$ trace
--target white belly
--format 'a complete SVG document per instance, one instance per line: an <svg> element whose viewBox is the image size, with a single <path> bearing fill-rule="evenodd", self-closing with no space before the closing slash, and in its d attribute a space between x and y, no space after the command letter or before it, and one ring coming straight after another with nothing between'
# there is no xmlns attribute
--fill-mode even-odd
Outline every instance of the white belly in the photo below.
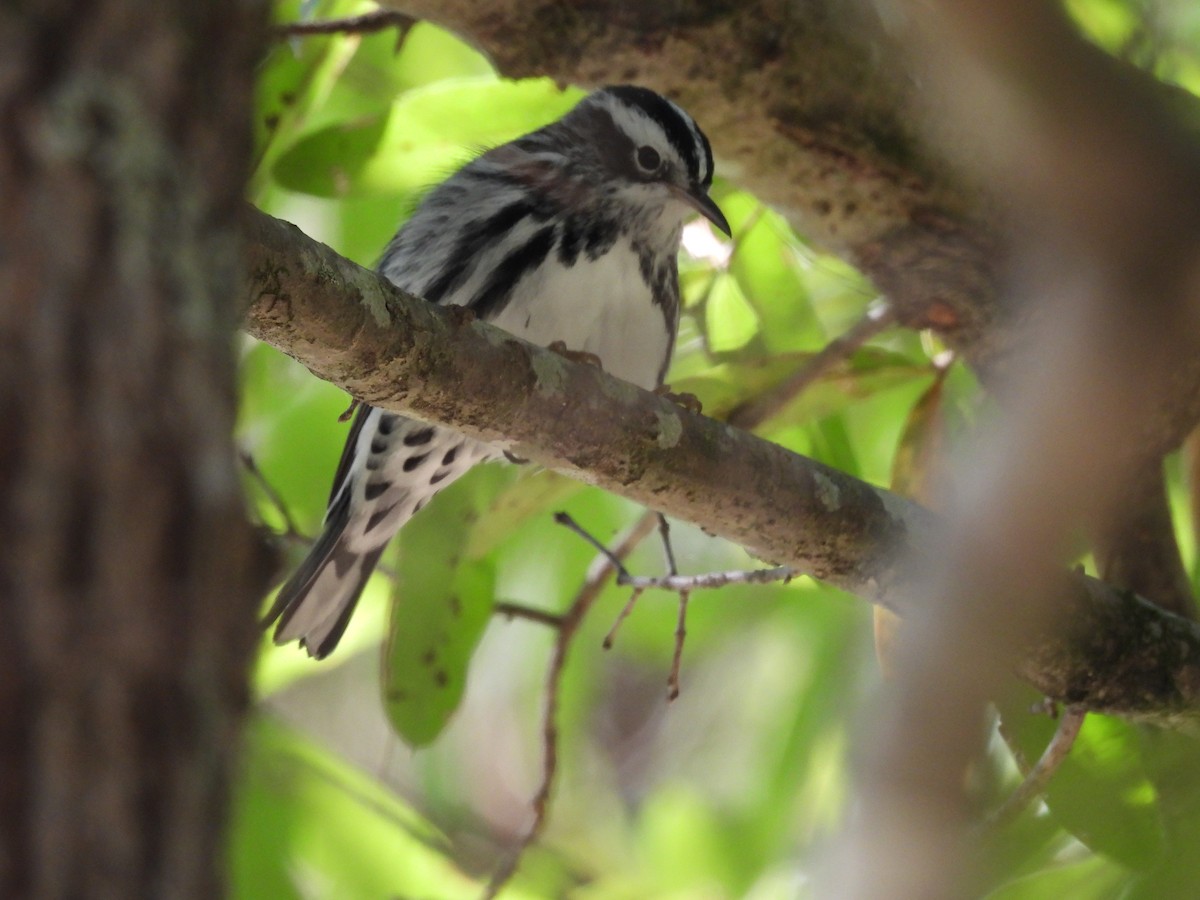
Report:
<svg viewBox="0 0 1200 900"><path fill-rule="evenodd" d="M637 257L627 243L621 242L593 262L582 255L572 268L546 264L521 280L502 312L492 320L493 324L527 340L544 346L559 340L570 349L587 351L599 357L606 371L646 389L655 388L671 343L663 308L653 303L650 290L641 277Z"/></svg>

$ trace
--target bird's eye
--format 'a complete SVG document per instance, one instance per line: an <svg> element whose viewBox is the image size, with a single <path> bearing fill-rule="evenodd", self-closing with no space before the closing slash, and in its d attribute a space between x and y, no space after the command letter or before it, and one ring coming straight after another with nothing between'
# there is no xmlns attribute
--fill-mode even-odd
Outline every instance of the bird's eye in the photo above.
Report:
<svg viewBox="0 0 1200 900"><path fill-rule="evenodd" d="M658 152L651 146L645 145L637 149L636 158L638 164L644 171L653 172L657 170L661 163L661 158Z"/></svg>

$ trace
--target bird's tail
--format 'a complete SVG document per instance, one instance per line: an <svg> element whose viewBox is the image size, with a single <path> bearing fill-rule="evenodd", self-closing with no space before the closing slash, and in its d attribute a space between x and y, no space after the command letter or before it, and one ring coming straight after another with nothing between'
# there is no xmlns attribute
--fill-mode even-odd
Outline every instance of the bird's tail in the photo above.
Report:
<svg viewBox="0 0 1200 900"><path fill-rule="evenodd" d="M298 569L283 585L266 619L267 626L278 619L273 639L280 644L298 639L312 657L321 658L332 652L341 637L368 580L389 540L427 501L478 462L494 456L494 451L457 433L363 405L351 428L334 481L323 531Z"/></svg>
<svg viewBox="0 0 1200 900"><path fill-rule="evenodd" d="M266 626L277 621L273 640L278 644L298 640L311 656L318 659L325 657L335 648L345 630L360 597L387 543L386 539L376 547L365 550L352 546L347 534L348 509L331 508L322 533L300 566L280 589L265 622Z"/></svg>

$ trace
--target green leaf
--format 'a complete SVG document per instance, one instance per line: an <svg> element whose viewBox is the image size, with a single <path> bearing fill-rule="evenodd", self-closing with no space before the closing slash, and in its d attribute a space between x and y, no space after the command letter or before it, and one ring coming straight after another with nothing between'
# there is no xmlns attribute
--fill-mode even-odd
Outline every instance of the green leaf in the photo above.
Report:
<svg viewBox="0 0 1200 900"><path fill-rule="evenodd" d="M446 80L477 77L483 79L494 76L494 69L483 54L449 32L430 23L422 21L413 26L405 37L402 51L390 68L390 76L398 86L406 90Z"/></svg>
<svg viewBox="0 0 1200 900"><path fill-rule="evenodd" d="M915 365L907 358L872 348L865 348L856 352L853 357L832 367L790 402L779 409L773 418L785 421L805 421L834 413L875 394L928 376L928 367ZM673 390L693 393L702 401L706 415L721 419L739 406L783 383L811 359L811 354L781 354L762 358L738 358L713 364L701 355L679 360L669 373Z"/></svg>
<svg viewBox="0 0 1200 900"><path fill-rule="evenodd" d="M1119 888L1129 881L1129 874L1104 859L1094 857L1067 864L1056 864L1024 877L1018 878L987 894L984 900L1063 900L1067 898L1106 898L1119 896Z"/></svg>
<svg viewBox="0 0 1200 900"><path fill-rule="evenodd" d="M726 353L740 349L755 337L759 330L760 323L757 315L743 293L736 279L725 272L717 276L709 292L705 309L705 328L708 338L709 349L714 353Z"/></svg>
<svg viewBox="0 0 1200 900"><path fill-rule="evenodd" d="M517 479L497 496L472 530L467 549L468 557L481 558L495 551L525 527L534 516L549 515L587 487L582 482L547 470L542 470Z"/></svg>
<svg viewBox="0 0 1200 900"><path fill-rule="evenodd" d="M746 193L738 193L722 201L723 209L730 218L737 240L736 250L731 258L729 270L761 323L761 336L766 349L772 353L819 349L826 341L824 331L814 311L792 247L795 239L783 218Z"/></svg>
<svg viewBox="0 0 1200 900"><path fill-rule="evenodd" d="M398 575L383 662L383 695L388 717L401 737L413 747L426 746L440 734L462 698L471 656L489 620L494 601L495 559L466 553L472 528L479 516L515 475L510 467L481 466L440 494L430 506L406 525L402 533Z"/></svg>
<svg viewBox="0 0 1200 900"><path fill-rule="evenodd" d="M478 896L479 884L458 870L448 855L449 842L427 822L400 801L388 788L288 728L262 717L252 719L245 733L245 757L234 796L230 846L233 897L370 897L432 895L442 898Z"/></svg>
<svg viewBox="0 0 1200 900"><path fill-rule="evenodd" d="M361 46L361 37L334 35L275 42L263 64L256 88L255 128L257 165L249 191L250 198L260 199L267 186L266 173L270 172L278 156L306 131L354 114L363 115L363 106L354 100L354 91L348 91L342 76ZM368 10L372 6L359 0L326 0L309 11L314 18L340 18ZM299 19L302 4L289 2L277 9L277 22L291 22Z"/></svg>
<svg viewBox="0 0 1200 900"><path fill-rule="evenodd" d="M405 92L385 113L327 128L301 140L277 161L275 176L282 185L296 191L331 197L408 193L442 180L477 152L508 141L560 117L580 99L580 91L560 91L550 78L500 82L489 77L438 82Z"/></svg>
<svg viewBox="0 0 1200 900"><path fill-rule="evenodd" d="M1146 869L1155 864L1164 850L1164 832L1155 788L1143 769L1141 743L1136 727L1121 720L1092 713L1088 715L1073 748L1051 780L1044 799L1049 810L1061 826L1093 850L1133 869ZM1047 716L1029 712L1038 699L1034 691L1020 687L999 705L1005 738L1016 746L1030 765L1038 759L1055 731L1056 723Z"/></svg>

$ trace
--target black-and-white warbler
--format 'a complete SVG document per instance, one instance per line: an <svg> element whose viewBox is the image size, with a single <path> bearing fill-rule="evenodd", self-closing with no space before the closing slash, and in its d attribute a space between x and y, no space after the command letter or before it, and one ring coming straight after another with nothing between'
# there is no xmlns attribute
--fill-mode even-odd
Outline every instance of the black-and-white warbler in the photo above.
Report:
<svg viewBox="0 0 1200 900"><path fill-rule="evenodd" d="M679 311L677 259L683 222L697 210L727 234L730 226L707 192L714 172L710 143L689 115L672 102L645 88L618 85L593 92L559 121L483 154L433 190L385 249L379 270L400 287L436 303L466 306L503 329L540 345L562 342L571 351L594 354L611 373L649 390L662 384L675 340ZM267 621L278 619L275 642L300 641L312 657L323 657L335 647L387 542L432 496L477 463L498 456L496 450L451 430L362 405L353 423L335 477L322 533L299 568L281 589Z"/></svg>

